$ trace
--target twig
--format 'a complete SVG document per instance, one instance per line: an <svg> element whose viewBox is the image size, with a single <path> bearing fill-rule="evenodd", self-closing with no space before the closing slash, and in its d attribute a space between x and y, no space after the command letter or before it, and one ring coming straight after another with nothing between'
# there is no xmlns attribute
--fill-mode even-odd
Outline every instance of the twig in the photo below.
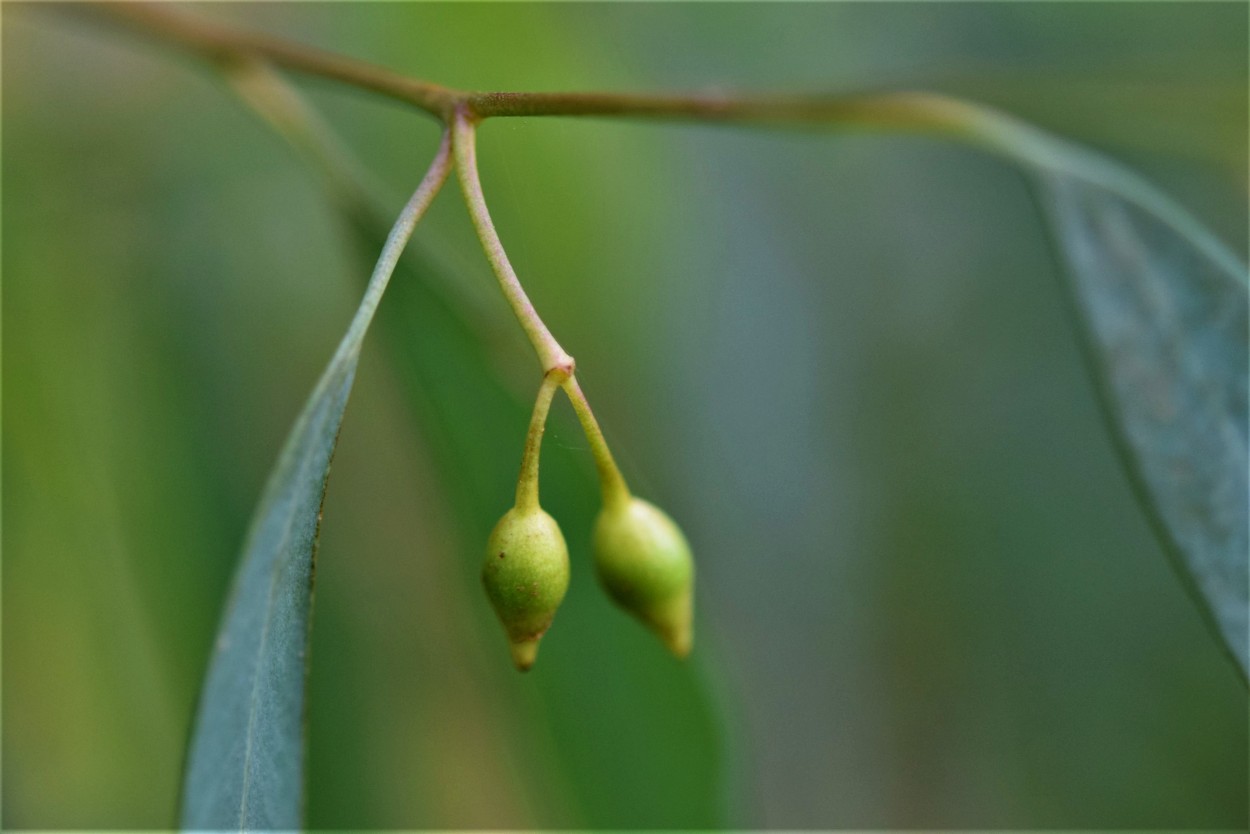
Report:
<svg viewBox="0 0 1250 834"><path fill-rule="evenodd" d="M445 122L449 121L457 103L464 100L468 94L440 85L408 77L374 65L282 39L210 22L182 11L170 11L169 4L118 2L67 4L90 13L105 13L114 21L130 28L182 46L214 62L228 62L240 59L262 59L277 66L338 81L409 103Z"/></svg>
<svg viewBox="0 0 1250 834"><path fill-rule="evenodd" d="M939 96L914 93L797 96L660 95L589 92L546 93L524 92L469 92L400 74L386 68L282 39L204 20L196 15L170 9L167 4L105 2L67 5L95 14L106 14L113 21L166 42L175 43L215 62L261 59L276 66L337 81L411 104L449 124L458 111L467 113L475 122L491 117L540 116L620 116L804 125L827 123L959 133L966 132L956 101Z"/></svg>

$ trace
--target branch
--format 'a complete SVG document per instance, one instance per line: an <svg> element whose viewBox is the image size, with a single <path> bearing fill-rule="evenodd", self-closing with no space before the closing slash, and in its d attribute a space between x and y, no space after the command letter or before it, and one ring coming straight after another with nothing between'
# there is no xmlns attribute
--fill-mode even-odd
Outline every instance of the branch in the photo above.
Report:
<svg viewBox="0 0 1250 834"><path fill-rule="evenodd" d="M337 81L411 104L449 125L460 109L477 121L490 117L543 116L629 116L649 118L804 125L839 123L869 127L921 130L965 135L968 131L962 103L936 95L909 93L798 96L661 95L588 92L550 93L504 92L469 92L410 77L379 66L282 39L208 21L165 4L104 2L66 5L94 14L104 14L122 26L179 46L215 63L251 62L260 59L275 66Z"/></svg>
<svg viewBox="0 0 1250 834"><path fill-rule="evenodd" d="M378 66L282 39L214 23L181 11L171 11L167 4L118 2L67 4L93 14L104 13L115 22L163 41L176 44L216 63L261 59L277 66L338 81L411 104L445 122L449 121L455 107L467 94L444 86L408 77Z"/></svg>

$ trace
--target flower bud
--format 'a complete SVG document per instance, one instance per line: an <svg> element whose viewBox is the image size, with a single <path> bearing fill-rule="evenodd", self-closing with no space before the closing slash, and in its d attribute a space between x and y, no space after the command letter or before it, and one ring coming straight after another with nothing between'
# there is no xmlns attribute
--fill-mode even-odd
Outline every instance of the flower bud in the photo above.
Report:
<svg viewBox="0 0 1250 834"><path fill-rule="evenodd" d="M565 594L569 583L569 560L567 547L557 522L546 512L536 507L524 510L513 507L497 524L489 538L482 576L486 592L507 634L514 663L519 670L526 671L532 666L537 655L539 640L548 629Z"/></svg>
<svg viewBox="0 0 1250 834"><path fill-rule="evenodd" d="M681 658L690 652L692 639L693 561L688 543L679 528L665 513L646 501L632 497L626 502L603 508L596 522L593 533L593 548L597 573L602 586L615 601L657 633L672 653Z"/></svg>

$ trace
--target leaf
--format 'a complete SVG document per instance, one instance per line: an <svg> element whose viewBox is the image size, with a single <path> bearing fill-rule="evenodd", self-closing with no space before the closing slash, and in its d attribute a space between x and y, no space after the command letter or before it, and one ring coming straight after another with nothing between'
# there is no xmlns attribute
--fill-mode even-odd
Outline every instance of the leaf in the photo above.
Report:
<svg viewBox="0 0 1250 834"><path fill-rule="evenodd" d="M1087 348L1117 439L1136 488L1183 577L1244 676L1250 671L1250 545L1247 538L1247 376L1248 372L1247 281L1244 267L1207 232L1159 195L1139 187L1119 193L1099 183L1052 168L1039 174L1042 203L1071 277L1074 298L1086 330ZM1117 170L1106 182L1128 182L1128 174Z"/></svg>
<svg viewBox="0 0 1250 834"><path fill-rule="evenodd" d="M352 323L292 429L253 518L201 696L186 767L181 823L185 829L298 829L303 811L304 693L316 546L321 512L330 465L365 335L403 247L449 171L449 144L446 136L435 161L392 229Z"/></svg>
<svg viewBox="0 0 1250 834"><path fill-rule="evenodd" d="M1070 276L1074 302L1085 331L1084 343L1118 447L1134 486L1178 572L1244 677L1250 680L1250 545L1248 541L1247 316L1249 278L1244 264L1192 215L1130 170L1091 151L992 108L940 96L921 94L894 98L917 122L1018 162L1034 175L1042 207Z"/></svg>

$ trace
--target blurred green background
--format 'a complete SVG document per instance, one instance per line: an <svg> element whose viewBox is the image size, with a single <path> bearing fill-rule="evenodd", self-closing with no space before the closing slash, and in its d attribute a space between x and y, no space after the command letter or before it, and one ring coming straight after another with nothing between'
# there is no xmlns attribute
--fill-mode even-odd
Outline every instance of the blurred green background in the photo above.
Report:
<svg viewBox="0 0 1250 834"><path fill-rule="evenodd" d="M488 122L480 138L483 182L505 246L554 332L577 358L583 383L636 490L680 519L698 555L698 647L689 663L677 663L594 587L586 541L597 502L590 460L567 403L556 406L544 454L544 500L572 544L573 585L533 673L517 675L477 580L480 547L509 503L537 373L479 251L456 187L447 188L417 232L419 281L396 281L367 347L330 481L319 556L310 684L308 824L312 827L1246 828L1247 694L1153 539L1107 438L1037 213L1016 170L970 150L926 138L563 119ZM130 828L173 825L182 753L201 677L247 520L286 431L347 323L374 253L361 254L315 176L205 65L69 10L6 3L3 10L3 826ZM1247 248L1247 7L1243 4L435 5L320 4L193 6L213 19L232 20L464 88L546 90L923 88L981 99L1124 160L1179 199L1240 253ZM389 102L324 82L298 82L384 186L384 209L395 212L434 152L436 124Z"/></svg>

